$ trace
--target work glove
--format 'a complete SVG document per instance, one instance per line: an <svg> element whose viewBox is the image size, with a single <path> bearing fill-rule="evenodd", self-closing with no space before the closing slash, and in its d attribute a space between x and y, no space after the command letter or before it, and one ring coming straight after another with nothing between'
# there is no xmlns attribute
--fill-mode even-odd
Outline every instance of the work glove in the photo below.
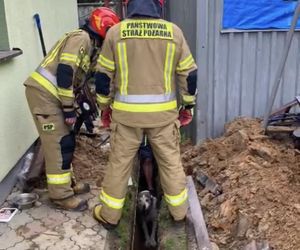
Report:
<svg viewBox="0 0 300 250"><path fill-rule="evenodd" d="M101 117L102 127L107 128L111 127L110 126L112 113L112 109L110 107L106 109L101 111Z"/></svg>
<svg viewBox="0 0 300 250"><path fill-rule="evenodd" d="M179 115L178 120L180 121L180 125L182 126L186 126L191 123L191 122L193 118L192 109L193 108L188 106L184 106L182 107L181 107L179 111Z"/></svg>
<svg viewBox="0 0 300 250"><path fill-rule="evenodd" d="M71 110L73 111L63 111L64 118L65 120L65 124L69 126L71 126L75 124L77 117L76 119L76 114L75 110Z"/></svg>

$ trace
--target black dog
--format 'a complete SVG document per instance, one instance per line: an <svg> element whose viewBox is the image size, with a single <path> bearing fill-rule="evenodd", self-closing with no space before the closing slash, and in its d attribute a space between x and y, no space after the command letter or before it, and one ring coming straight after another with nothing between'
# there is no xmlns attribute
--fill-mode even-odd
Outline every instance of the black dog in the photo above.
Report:
<svg viewBox="0 0 300 250"><path fill-rule="evenodd" d="M157 244L155 240L155 238L157 227L158 214L157 203L157 198L151 195L151 193L147 190L143 191L142 191L138 194L138 198L137 203L140 219L141 219L142 227L145 237L145 246L148 247L155 247ZM151 232L149 235L149 231Z"/></svg>

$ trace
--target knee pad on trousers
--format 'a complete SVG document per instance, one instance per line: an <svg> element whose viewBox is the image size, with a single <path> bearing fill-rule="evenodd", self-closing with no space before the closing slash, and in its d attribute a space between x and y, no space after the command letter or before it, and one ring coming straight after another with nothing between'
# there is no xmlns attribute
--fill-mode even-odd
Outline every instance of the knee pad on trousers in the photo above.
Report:
<svg viewBox="0 0 300 250"><path fill-rule="evenodd" d="M73 154L75 150L75 135L74 133L70 133L70 134L63 137L60 142L62 158L63 162L62 163L62 168L63 170L67 170L71 168L72 158L73 160Z"/></svg>

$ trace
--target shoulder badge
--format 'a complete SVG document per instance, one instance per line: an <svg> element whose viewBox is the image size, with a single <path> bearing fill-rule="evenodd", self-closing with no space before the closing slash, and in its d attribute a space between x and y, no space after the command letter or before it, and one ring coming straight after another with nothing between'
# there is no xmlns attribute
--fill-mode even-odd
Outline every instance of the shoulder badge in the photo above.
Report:
<svg viewBox="0 0 300 250"><path fill-rule="evenodd" d="M80 50L80 54L84 54L85 52L84 46L83 48L81 45Z"/></svg>

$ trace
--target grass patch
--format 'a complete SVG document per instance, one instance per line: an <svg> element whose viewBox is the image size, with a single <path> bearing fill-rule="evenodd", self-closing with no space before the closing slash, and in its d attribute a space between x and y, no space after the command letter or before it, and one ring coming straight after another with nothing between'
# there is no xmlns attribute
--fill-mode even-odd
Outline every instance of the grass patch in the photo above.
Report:
<svg viewBox="0 0 300 250"><path fill-rule="evenodd" d="M159 219L159 239L160 249L165 250L187 250L187 236L185 228L185 224L184 222L180 223L177 223L173 221L170 215L165 201L163 200L161 204Z"/></svg>
<svg viewBox="0 0 300 250"><path fill-rule="evenodd" d="M125 202L122 213L122 217L118 226L116 229L110 232L110 245L111 249L118 249L123 250L130 249L131 238L132 224L133 215L135 211L134 210L134 201L133 201L136 188L137 187L133 186L128 188L128 191L126 197Z"/></svg>

